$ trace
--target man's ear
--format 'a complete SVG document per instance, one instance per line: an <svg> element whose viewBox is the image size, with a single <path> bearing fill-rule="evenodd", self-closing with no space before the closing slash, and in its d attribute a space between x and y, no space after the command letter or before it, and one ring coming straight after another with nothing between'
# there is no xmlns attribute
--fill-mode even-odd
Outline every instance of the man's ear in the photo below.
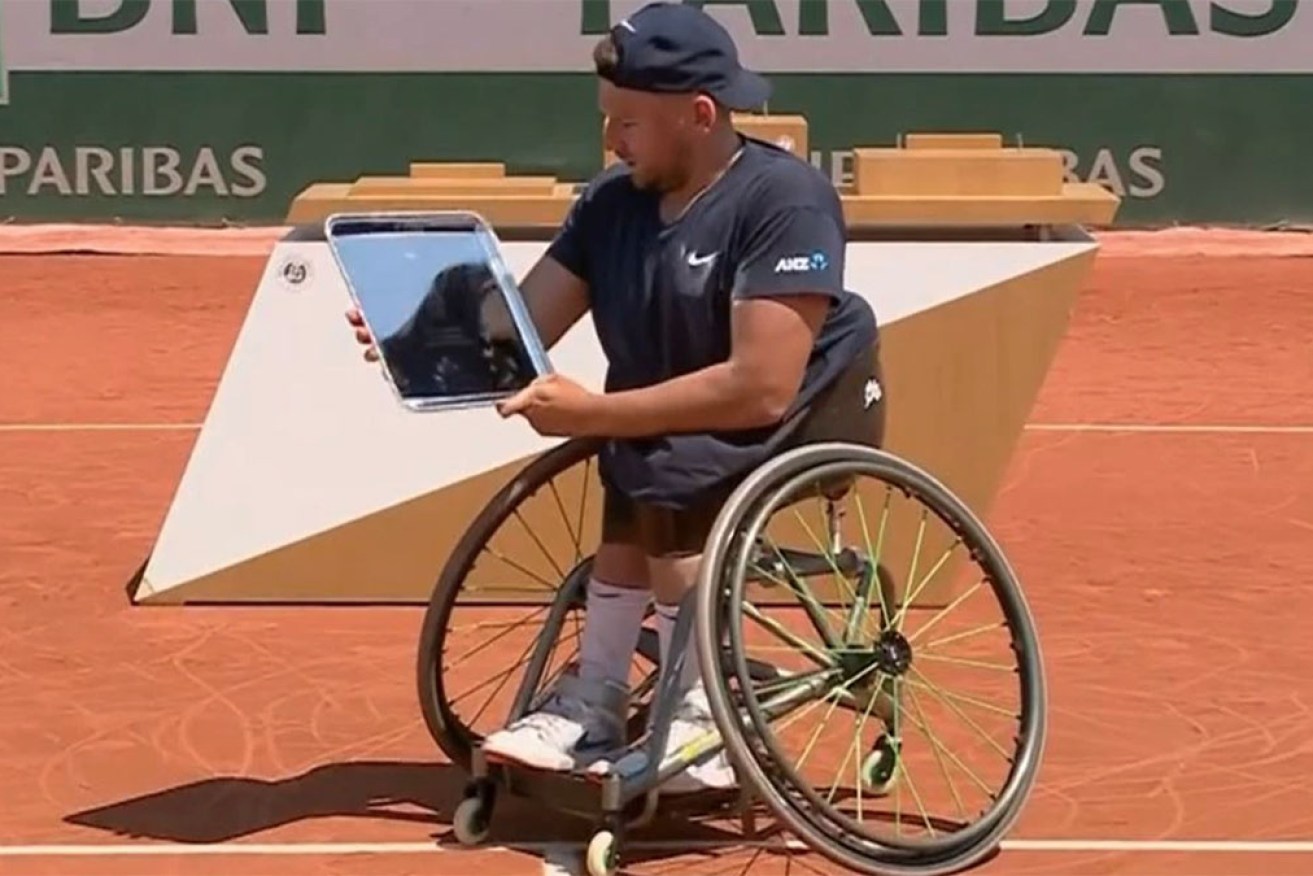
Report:
<svg viewBox="0 0 1313 876"><path fill-rule="evenodd" d="M693 115L695 126L704 133L709 132L714 129L722 114L720 106L712 97L704 94L697 94L693 100Z"/></svg>

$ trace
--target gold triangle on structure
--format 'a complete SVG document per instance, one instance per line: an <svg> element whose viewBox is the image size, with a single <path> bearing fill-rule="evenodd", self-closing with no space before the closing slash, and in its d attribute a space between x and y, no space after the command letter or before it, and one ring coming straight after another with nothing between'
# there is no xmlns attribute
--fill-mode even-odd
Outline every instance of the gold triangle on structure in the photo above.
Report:
<svg viewBox="0 0 1313 876"><path fill-rule="evenodd" d="M443 567L476 516L531 459L526 457L241 561L156 593L145 580L139 591L141 604L260 602L349 603L426 603ZM582 550L590 554L597 544L576 546L575 532L600 532L600 490L593 466L578 466L554 483L554 489L525 502L499 531L464 586L477 597L493 602L533 601L552 591ZM571 513L567 523L556 510L558 499Z"/></svg>
<svg viewBox="0 0 1313 876"><path fill-rule="evenodd" d="M1067 327L1082 280L1095 255L1089 250L893 323L882 332L882 359L888 417L885 447L934 476L986 522L1039 391ZM887 491L868 479L861 490L862 523L851 511L843 523L844 543L866 547L868 534L873 542L884 523L879 559L900 586L916 587L916 607L938 607L950 601L967 582L961 578L966 551L960 546L950 552L953 536L943 524L920 526L923 505L911 501L897 502L885 522L880 519ZM821 533L822 518L814 511L804 520L787 514L770 524L770 535L775 542L804 549ZM843 602L831 587L819 584L816 594L828 602Z"/></svg>

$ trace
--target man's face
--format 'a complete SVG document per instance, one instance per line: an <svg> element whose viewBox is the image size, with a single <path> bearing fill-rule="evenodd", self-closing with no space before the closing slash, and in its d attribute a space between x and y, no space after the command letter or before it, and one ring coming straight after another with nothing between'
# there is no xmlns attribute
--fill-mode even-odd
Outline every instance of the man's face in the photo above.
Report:
<svg viewBox="0 0 1313 876"><path fill-rule="evenodd" d="M707 128L704 120L706 99L687 95L654 94L618 88L602 79L599 85L599 106L605 116L604 145L631 168L631 179L638 188L666 191L677 188L687 179L690 158Z"/></svg>

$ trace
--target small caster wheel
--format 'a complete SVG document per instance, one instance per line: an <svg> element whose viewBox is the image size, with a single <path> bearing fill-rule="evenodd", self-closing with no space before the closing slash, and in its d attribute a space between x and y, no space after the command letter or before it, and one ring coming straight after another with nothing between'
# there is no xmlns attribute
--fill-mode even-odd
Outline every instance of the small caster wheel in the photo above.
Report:
<svg viewBox="0 0 1313 876"><path fill-rule="evenodd" d="M586 855L586 866L589 876L615 876L619 863L619 852L617 838L611 831L603 830L595 834L591 839L588 845Z"/></svg>
<svg viewBox="0 0 1313 876"><path fill-rule="evenodd" d="M472 796L462 800L455 811L453 821L453 830L458 841L465 846L476 846L481 844L488 838L491 812L490 808L480 796Z"/></svg>
<svg viewBox="0 0 1313 876"><path fill-rule="evenodd" d="M900 741L887 735L882 735L876 742L871 752L863 762L861 772L862 780L868 790L877 795L887 794L896 782L898 759L900 755Z"/></svg>

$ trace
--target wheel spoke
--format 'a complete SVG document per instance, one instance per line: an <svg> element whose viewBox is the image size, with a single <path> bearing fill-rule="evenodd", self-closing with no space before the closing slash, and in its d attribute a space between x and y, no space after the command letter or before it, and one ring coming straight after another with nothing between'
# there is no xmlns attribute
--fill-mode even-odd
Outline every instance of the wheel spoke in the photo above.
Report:
<svg viewBox="0 0 1313 876"><path fill-rule="evenodd" d="M508 629L485 641L460 657L454 658L454 662L447 668L455 669L476 654L485 650L507 636L517 628L534 617L549 611L550 605L544 605L534 610L531 614L524 618L522 623Z"/></svg>
<svg viewBox="0 0 1313 876"><path fill-rule="evenodd" d="M821 666L830 667L835 665L835 660L831 655L806 641L772 618L765 615L753 604L745 600L742 603L744 613L767 631L786 643L792 645L799 651ZM772 650L773 649L757 645L755 649Z"/></svg>
<svg viewBox="0 0 1313 876"><path fill-rule="evenodd" d="M994 797L994 792L989 785L947 748L941 746L944 755L961 769L989 797ZM933 737L928 725L928 719L925 719L916 697L914 686L908 685L909 698L913 700L918 712L919 718L914 718L910 715L905 716L919 729L929 737Z"/></svg>
<svg viewBox="0 0 1313 876"><path fill-rule="evenodd" d="M925 643L924 650L929 650L939 646L959 641L999 629L1008 629L1005 620L993 623L984 625ZM922 627L915 636L909 636L909 644L924 631L925 627Z"/></svg>
<svg viewBox="0 0 1313 876"><path fill-rule="evenodd" d="M819 738L821 732L839 704L837 697L831 704L827 711L824 719L818 723L817 727L799 759L796 764L796 769L801 770L803 764L809 756Z"/></svg>
<svg viewBox="0 0 1313 876"><path fill-rule="evenodd" d="M935 836L935 830L919 793L905 765L905 761L900 752L895 757L896 769L906 781L907 785L920 812L923 821L931 836ZM903 683L901 679L895 679L894 707L895 711L895 718L897 722L900 709L901 693L898 689Z"/></svg>
<svg viewBox="0 0 1313 876"><path fill-rule="evenodd" d="M959 595L948 604L935 613L932 617L915 632L907 635L909 643L915 643L919 637L923 635L967 599L982 587L986 582L984 578L980 578L969 588Z"/></svg>
<svg viewBox="0 0 1313 876"><path fill-rule="evenodd" d="M786 588L802 601L802 605L818 634L829 649L839 648L839 642L829 627L828 618L829 610L822 606L811 591L804 578L795 573L777 545L770 541L770 547L776 554L789 579L785 584Z"/></svg>
<svg viewBox="0 0 1313 876"><path fill-rule="evenodd" d="M548 485L575 549L575 553L572 563L578 563L582 557L581 534L572 527L564 504L556 487L554 478Z"/></svg>
<svg viewBox="0 0 1313 876"><path fill-rule="evenodd" d="M953 656L941 654L928 650L918 651L918 659L983 669L1002 671L1012 673L1016 672L1016 666Z"/></svg>
<svg viewBox="0 0 1313 876"><path fill-rule="evenodd" d="M529 655L536 646L536 642L531 641L529 645L522 651L516 661L507 669L496 675L491 677L472 689L467 690L461 695L450 700L453 705L494 683L500 678L502 682L492 696L495 697L516 670L525 663Z"/></svg>
<svg viewBox="0 0 1313 876"><path fill-rule="evenodd" d="M874 709L875 705L883 691L885 683L891 678L887 675L880 673L873 693L870 698L865 711L854 731L853 749L854 753L858 752L862 736L862 732ZM864 783L861 773L862 763L861 759L857 759L854 765L856 779L855 784L857 794L858 820L862 820L862 792ZM837 786L838 776L832 788L831 799L833 794L833 787ZM843 773L841 768L839 774Z"/></svg>
<svg viewBox="0 0 1313 876"><path fill-rule="evenodd" d="M524 529L539 548L553 568L556 573L561 579L565 579L565 572L561 567L543 542L539 537L534 529L530 526L521 513L518 506L513 512L513 516L519 521Z"/></svg>
<svg viewBox="0 0 1313 876"><path fill-rule="evenodd" d="M888 521L893 490L886 486L885 497L878 534L874 547L872 546L863 503L859 491L855 491L860 524L863 531L868 558L876 571L876 582L879 595L883 621L887 624L892 616L891 607L888 605L884 588L881 584L878 573Z"/></svg>
<svg viewBox="0 0 1313 876"><path fill-rule="evenodd" d="M555 584L540 575L508 558L489 543L482 548L482 552L488 553L502 562L539 582L548 590L559 590L559 584ZM472 591L477 585L469 587Z"/></svg>
<svg viewBox="0 0 1313 876"><path fill-rule="evenodd" d="M918 597L930 581L941 569L958 546L962 544L959 537L945 550L938 560L907 597L898 615L895 627L901 631L907 613ZM918 554L920 549L921 539L918 535ZM909 575L908 582L914 580L913 576Z"/></svg>
<svg viewBox="0 0 1313 876"><path fill-rule="evenodd" d="M794 509L794 513L818 552L824 556L831 569L832 574L836 582L841 586L836 588L836 592L845 591L853 596L853 601L849 605L849 616L843 619L842 628L846 631L852 622L856 608L856 594L845 576L839 568L831 548L823 545L799 510ZM841 594L840 599L845 598ZM848 641L845 636L844 642Z"/></svg>
<svg viewBox="0 0 1313 876"><path fill-rule="evenodd" d="M829 701L831 697L840 696L877 668L873 665L854 675L851 679L832 689L821 699L813 701L800 711L791 715L776 727L772 727L772 732L777 733L785 729L821 705Z"/></svg>
<svg viewBox="0 0 1313 876"><path fill-rule="evenodd" d="M591 458L585 461L584 470L580 492L580 500L579 515L577 519L576 531L580 533L582 538L583 524L589 491L588 486L590 482L589 474L591 470L592 460Z"/></svg>
<svg viewBox="0 0 1313 876"><path fill-rule="evenodd" d="M914 688L908 685L907 690L915 717L907 716L921 730L928 740L940 768L948 785L961 818L965 822L968 818L960 796L944 761L945 749L931 729L929 722L922 709ZM968 770L969 775L975 776Z"/></svg>
<svg viewBox="0 0 1313 876"><path fill-rule="evenodd" d="M1009 754L998 744L994 738L960 708L955 701L960 701L995 713L1018 719L1020 716L990 704L958 694L954 694L944 690L932 682L921 672L913 666L912 671L920 681L907 680L909 685L927 690L974 730L1004 758L1010 758Z"/></svg>

